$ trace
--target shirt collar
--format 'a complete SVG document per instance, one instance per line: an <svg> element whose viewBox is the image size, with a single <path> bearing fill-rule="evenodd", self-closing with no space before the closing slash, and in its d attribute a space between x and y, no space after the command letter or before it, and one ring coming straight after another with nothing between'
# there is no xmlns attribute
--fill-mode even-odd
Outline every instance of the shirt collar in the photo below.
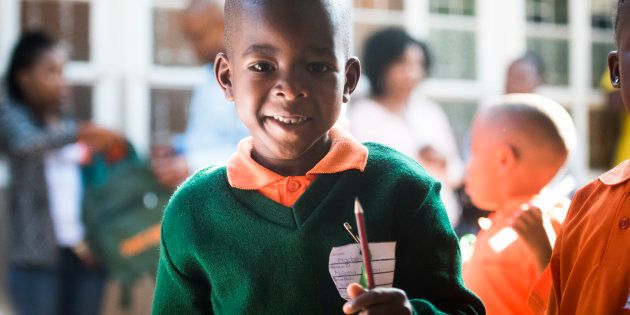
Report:
<svg viewBox="0 0 630 315"><path fill-rule="evenodd" d="M614 168L605 173L599 177L599 180L605 184L610 186L620 184L630 179L630 160L626 160Z"/></svg>
<svg viewBox="0 0 630 315"><path fill-rule="evenodd" d="M305 175L331 174L353 169L363 172L367 163L368 152L367 148L357 141L349 134L335 127L328 132L332 142L329 152ZM227 175L230 186L241 189L250 190L257 190L268 185L284 180L286 177L276 173L262 166L251 158L251 154L253 147L253 141L252 137L247 137L239 142L237 151L229 160L227 166Z"/></svg>

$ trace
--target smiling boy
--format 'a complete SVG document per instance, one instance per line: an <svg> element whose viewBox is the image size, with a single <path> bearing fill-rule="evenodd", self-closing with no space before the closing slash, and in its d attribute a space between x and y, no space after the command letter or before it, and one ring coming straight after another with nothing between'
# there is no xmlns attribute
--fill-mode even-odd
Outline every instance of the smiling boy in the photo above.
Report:
<svg viewBox="0 0 630 315"><path fill-rule="evenodd" d="M165 212L162 230L162 247L153 310L155 314L205 313L232 314L315 314L356 313L366 309L370 314L453 313L483 313L481 301L462 286L458 245L439 197L439 184L430 178L418 164L393 150L376 144L363 145L333 126L340 114L342 104L347 103L360 77L360 62L349 54L350 12L344 1L228 0L226 4L226 52L217 55L214 73L228 100L234 101L239 117L253 135L243 140L226 167L205 169L189 179L175 194ZM376 273L376 289L366 291L357 284L339 285L330 263L336 250L354 242L344 229L344 222L354 222L353 204L356 197L362 202L371 243L390 245L395 266L394 271Z"/></svg>

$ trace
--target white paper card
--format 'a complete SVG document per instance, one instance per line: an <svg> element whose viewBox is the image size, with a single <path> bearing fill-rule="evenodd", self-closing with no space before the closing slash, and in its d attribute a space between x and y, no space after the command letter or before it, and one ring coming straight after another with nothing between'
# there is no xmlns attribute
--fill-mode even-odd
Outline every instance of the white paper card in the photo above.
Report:
<svg viewBox="0 0 630 315"><path fill-rule="evenodd" d="M495 253L499 253L501 252L515 241L518 239L518 234L511 227L507 227L502 229L489 239L488 243Z"/></svg>
<svg viewBox="0 0 630 315"><path fill-rule="evenodd" d="M362 273L362 267L363 263L360 245L355 243L332 248L329 258L329 272L342 298L349 300L346 289L349 284L354 282L359 283ZM375 285L377 287L392 287L395 267L395 256L396 242L382 242L380 243L369 243L370 253Z"/></svg>

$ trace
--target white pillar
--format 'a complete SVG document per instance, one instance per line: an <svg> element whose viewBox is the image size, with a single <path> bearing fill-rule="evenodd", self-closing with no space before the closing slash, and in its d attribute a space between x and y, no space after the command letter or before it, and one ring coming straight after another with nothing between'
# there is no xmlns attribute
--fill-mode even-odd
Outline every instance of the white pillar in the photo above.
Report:
<svg viewBox="0 0 630 315"><path fill-rule="evenodd" d="M588 168L589 138L589 134L588 130L589 126L589 99L591 87L590 84L592 78L591 69L592 60L590 16L590 1L569 1L570 63L569 62L570 91L572 98L573 117L577 128L578 141L575 159L575 171L577 172L578 182L582 182L586 179L586 175Z"/></svg>
<svg viewBox="0 0 630 315"><path fill-rule="evenodd" d="M525 0L504 0L500 1L490 0L476 0L477 40L477 67L478 79L483 87L483 99L495 98L504 93L504 86L506 70L512 59L526 51L526 23Z"/></svg>
<svg viewBox="0 0 630 315"><path fill-rule="evenodd" d="M115 0L116 6L114 12L120 13L120 22L116 27L115 36L121 45L118 50L122 53L122 58L117 62L123 67L123 89L124 100L122 100L125 111L125 132L127 136L134 144L141 155L149 152L150 140L150 102L149 87L147 79L150 65L152 61L151 51L152 33L152 1L148 0Z"/></svg>
<svg viewBox="0 0 630 315"><path fill-rule="evenodd" d="M428 0L405 0L404 3L405 27L412 37L420 39L427 40L429 35L429 31L430 9Z"/></svg>
<svg viewBox="0 0 630 315"><path fill-rule="evenodd" d="M91 59L92 67L96 73L96 79L94 83L93 94L93 119L98 123L106 127L123 132L124 130L123 119L123 100L120 96L121 90L120 82L122 67L121 61L123 56L121 47L115 44L118 42L116 32L121 26L116 22L118 17L114 6L116 2L108 0L91 0L91 7L90 18Z"/></svg>
<svg viewBox="0 0 630 315"><path fill-rule="evenodd" d="M20 32L20 25L19 21L20 13L20 2L17 0L0 0L0 73L4 76L11 50L17 39Z"/></svg>

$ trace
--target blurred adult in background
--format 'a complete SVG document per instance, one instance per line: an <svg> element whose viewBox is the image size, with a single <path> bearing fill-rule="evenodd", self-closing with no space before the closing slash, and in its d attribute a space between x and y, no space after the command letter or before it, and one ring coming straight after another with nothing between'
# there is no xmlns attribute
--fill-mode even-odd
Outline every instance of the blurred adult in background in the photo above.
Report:
<svg viewBox="0 0 630 315"><path fill-rule="evenodd" d="M203 63L204 79L193 91L188 118L187 127L182 137L175 154L161 150L153 154L152 163L153 169L160 183L173 189L182 182L191 174L211 164L224 164L230 156L234 152L239 141L249 134L238 118L233 104L225 100L223 92L215 81L213 64L215 57L223 48L224 21L222 0L192 0L189 6L183 13L181 23L182 28L192 45L200 62Z"/></svg>
<svg viewBox="0 0 630 315"><path fill-rule="evenodd" d="M531 52L527 52L522 56L513 61L508 67L505 90L505 94L520 93L534 93L538 87L544 83L544 64L541 58L537 55Z"/></svg>
<svg viewBox="0 0 630 315"><path fill-rule="evenodd" d="M458 151L455 138L447 117L441 108L419 93L414 93L427 75L431 64L429 52L425 44L414 39L401 28L387 28L375 33L366 40L362 62L370 84L370 97L352 103L349 109L350 131L360 141L378 142L396 149L416 160L434 177L441 181L443 185L441 196L453 226L457 225L461 213L461 209L452 191L461 184L463 166Z"/></svg>
<svg viewBox="0 0 630 315"><path fill-rule="evenodd" d="M98 267L84 239L85 230L80 218L82 186L80 164L89 161L91 154L105 152L123 141L120 137L89 122L78 124L63 113L61 109L68 95L68 88L63 76L65 56L54 39L42 32L29 32L22 35L14 49L9 62L6 78L7 100L0 105L0 138L9 159L11 174L8 210L9 220L9 247L8 294L17 314L98 314L105 277L103 271Z"/></svg>

